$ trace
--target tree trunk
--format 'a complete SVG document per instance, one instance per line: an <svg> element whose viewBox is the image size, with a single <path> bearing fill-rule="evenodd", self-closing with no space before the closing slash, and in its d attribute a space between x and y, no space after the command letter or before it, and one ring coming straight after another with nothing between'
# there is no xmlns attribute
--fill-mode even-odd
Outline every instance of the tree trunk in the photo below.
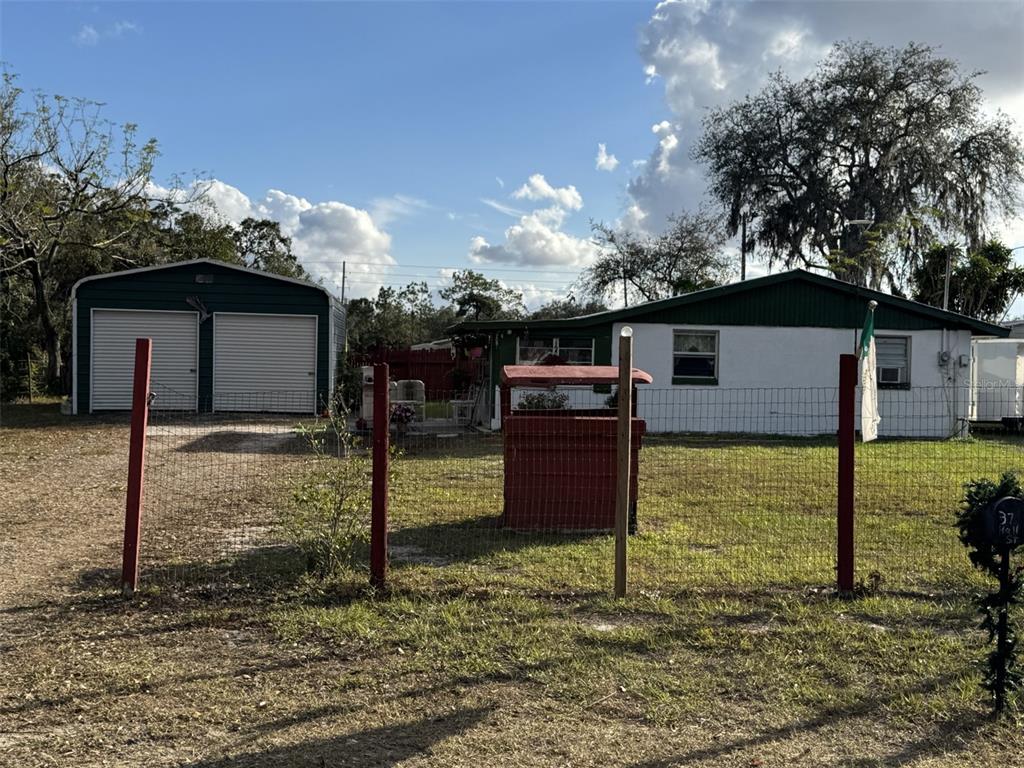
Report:
<svg viewBox="0 0 1024 768"><path fill-rule="evenodd" d="M61 385L61 351L59 333L53 323L51 309L44 282L37 259L33 259L26 265L31 278L35 296L35 303L43 336L44 348L47 356L46 379L46 386L52 391L59 389Z"/></svg>

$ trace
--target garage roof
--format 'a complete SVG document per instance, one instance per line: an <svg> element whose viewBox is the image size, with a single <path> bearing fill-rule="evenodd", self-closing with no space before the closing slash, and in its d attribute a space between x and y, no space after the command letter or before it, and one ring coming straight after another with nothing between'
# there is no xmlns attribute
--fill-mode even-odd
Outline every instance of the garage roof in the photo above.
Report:
<svg viewBox="0 0 1024 768"><path fill-rule="evenodd" d="M71 296L73 300L80 286L84 283L142 273L173 269L193 265L205 264L269 278L275 280L303 286L315 289L325 294L329 301L334 300L334 296L322 285L305 280L283 276L260 270L228 263L220 260L207 258L195 259L104 273L88 276L77 281L72 288Z"/></svg>

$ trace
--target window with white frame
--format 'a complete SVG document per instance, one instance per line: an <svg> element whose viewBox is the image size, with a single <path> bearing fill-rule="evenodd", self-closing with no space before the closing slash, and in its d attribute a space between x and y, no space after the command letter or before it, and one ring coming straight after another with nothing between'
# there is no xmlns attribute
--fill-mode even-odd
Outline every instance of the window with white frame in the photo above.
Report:
<svg viewBox="0 0 1024 768"><path fill-rule="evenodd" d="M570 365L593 365L593 339L582 337L577 338L571 337L563 337L556 340L557 355Z"/></svg>
<svg viewBox="0 0 1024 768"><path fill-rule="evenodd" d="M527 365L539 363L547 356L555 354L556 350L556 339L552 337L532 337L528 338L519 338L518 343L517 360L518 364Z"/></svg>
<svg viewBox="0 0 1024 768"><path fill-rule="evenodd" d="M576 365L593 365L594 345L593 339L585 337L531 337L519 339L517 347L517 363L523 365L538 364L550 355L559 357L569 364Z"/></svg>
<svg viewBox="0 0 1024 768"><path fill-rule="evenodd" d="M705 331L677 330L673 333L673 384L696 383L717 383L718 371L719 335L717 331Z"/></svg>
<svg viewBox="0 0 1024 768"><path fill-rule="evenodd" d="M909 386L910 382L909 372L910 368L910 338L906 336L875 336L876 354L876 371L877 381L880 386L903 387Z"/></svg>

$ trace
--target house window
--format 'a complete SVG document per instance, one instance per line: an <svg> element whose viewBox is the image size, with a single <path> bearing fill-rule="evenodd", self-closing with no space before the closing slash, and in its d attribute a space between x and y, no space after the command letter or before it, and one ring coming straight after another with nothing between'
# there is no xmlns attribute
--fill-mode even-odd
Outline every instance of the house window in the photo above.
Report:
<svg viewBox="0 0 1024 768"><path fill-rule="evenodd" d="M551 354L564 360L567 364L576 365L593 365L593 339L582 337L532 337L519 339L517 347L517 363L524 365L538 364Z"/></svg>
<svg viewBox="0 0 1024 768"><path fill-rule="evenodd" d="M557 339L557 355L563 359L567 364L576 365L593 365L593 340L589 338L575 338L569 337Z"/></svg>
<svg viewBox="0 0 1024 768"><path fill-rule="evenodd" d="M909 372L910 350L910 338L905 336L875 336L876 350L876 373L879 386L893 388L906 388L910 386Z"/></svg>
<svg viewBox="0 0 1024 768"><path fill-rule="evenodd" d="M678 330L673 332L673 384L718 384L718 343L719 335L717 331L688 331Z"/></svg>
<svg viewBox="0 0 1024 768"><path fill-rule="evenodd" d="M551 337L533 337L526 339L519 338L518 343L517 363L525 365L536 364L540 362L549 355L555 354L556 348L556 340Z"/></svg>

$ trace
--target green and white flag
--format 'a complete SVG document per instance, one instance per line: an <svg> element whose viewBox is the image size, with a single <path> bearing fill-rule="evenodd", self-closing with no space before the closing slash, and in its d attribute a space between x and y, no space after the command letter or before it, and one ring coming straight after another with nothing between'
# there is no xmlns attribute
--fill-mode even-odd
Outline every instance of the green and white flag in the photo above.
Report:
<svg viewBox="0 0 1024 768"><path fill-rule="evenodd" d="M874 312L877 302L872 300L868 306L868 310L860 338L859 351L861 366L860 374L862 394L861 403L861 435L864 442L877 439L880 417L878 411L876 361L876 351L874 333Z"/></svg>

